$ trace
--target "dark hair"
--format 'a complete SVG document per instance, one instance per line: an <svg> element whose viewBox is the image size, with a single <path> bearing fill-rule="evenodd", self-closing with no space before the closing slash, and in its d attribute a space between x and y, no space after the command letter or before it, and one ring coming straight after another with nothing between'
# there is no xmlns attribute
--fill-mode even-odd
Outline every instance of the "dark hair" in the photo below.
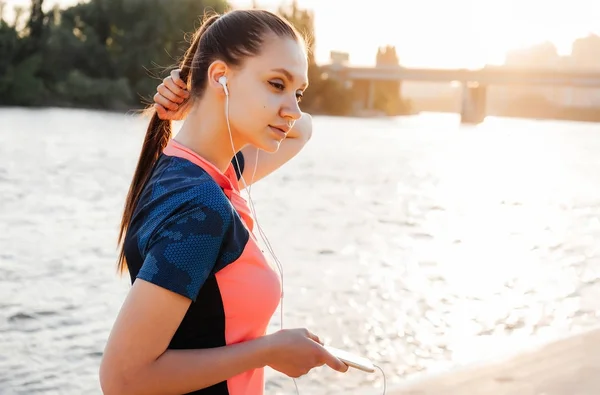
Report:
<svg viewBox="0 0 600 395"><path fill-rule="evenodd" d="M300 35L288 21L268 11L252 9L231 11L222 16L216 14L206 15L201 26L194 34L190 46L184 55L180 65L180 78L187 83L192 98L200 98L206 88L208 67L216 60L221 60L233 67L241 65L245 58L258 55L267 33L271 33L278 37L287 37L300 41ZM141 194L157 160L171 138L172 133L171 120L160 120L155 111L150 121L143 143L140 155L128 193L121 222L118 240L120 247L118 259L118 271L123 272L127 267L123 243L126 233Z"/></svg>

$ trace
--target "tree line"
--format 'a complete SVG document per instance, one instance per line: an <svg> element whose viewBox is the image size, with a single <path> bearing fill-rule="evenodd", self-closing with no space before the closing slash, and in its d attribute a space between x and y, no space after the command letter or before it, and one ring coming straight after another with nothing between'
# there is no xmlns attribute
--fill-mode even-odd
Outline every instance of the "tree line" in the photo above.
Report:
<svg viewBox="0 0 600 395"><path fill-rule="evenodd" d="M0 105L37 107L46 106L76 107L123 111L143 108L149 104L159 82L174 67L189 45L192 32L198 28L205 11L212 10L221 13L231 8L226 0L92 0L65 8L55 7L50 11L44 12L43 0L31 0L29 11L17 9L15 19L9 22L4 17L5 6L0 0ZM310 11L299 8L295 3L279 9L278 13L288 19L298 30L309 38L309 72L310 86L303 100L303 110L315 113L343 115L351 112L351 92L339 82L325 77L314 60L314 16Z"/></svg>

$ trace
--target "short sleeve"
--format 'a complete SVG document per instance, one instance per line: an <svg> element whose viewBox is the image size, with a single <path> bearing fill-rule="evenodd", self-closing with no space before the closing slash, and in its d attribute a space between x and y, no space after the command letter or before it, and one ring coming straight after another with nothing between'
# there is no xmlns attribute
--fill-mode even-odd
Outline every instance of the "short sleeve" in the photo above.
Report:
<svg viewBox="0 0 600 395"><path fill-rule="evenodd" d="M212 272L219 257L223 240L230 222L225 207L222 211L217 207L208 207L204 205L193 205L193 207L182 211L171 217L153 233L144 252L144 260L137 277L184 296L194 301L203 285Z"/></svg>

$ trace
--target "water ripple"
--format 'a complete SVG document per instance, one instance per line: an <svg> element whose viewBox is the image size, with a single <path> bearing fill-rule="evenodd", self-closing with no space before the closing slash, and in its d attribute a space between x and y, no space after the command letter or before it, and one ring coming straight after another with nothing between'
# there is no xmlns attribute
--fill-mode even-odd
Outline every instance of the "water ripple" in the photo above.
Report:
<svg viewBox="0 0 600 395"><path fill-rule="evenodd" d="M476 128L447 127L451 119L420 116L404 128L399 121L315 117L315 136L301 156L252 189L259 220L286 269L285 327L306 326L330 344L369 356L384 368L391 385L420 372L435 372L450 366L487 358L542 338L550 338L599 321L600 310L600 154L600 137L592 125L561 122L539 123L491 118ZM127 279L115 277L116 239L119 216L145 128L142 121L120 115L86 111L0 109L4 127L0 133L0 196L0 394L98 394L98 368L108 333L128 289ZM351 370L344 377L321 367L298 381L301 393L321 395L357 390L374 394L381 390L381 377ZM267 389L274 394L294 393L292 381L268 369ZM270 330L277 330L280 317L276 313Z"/></svg>

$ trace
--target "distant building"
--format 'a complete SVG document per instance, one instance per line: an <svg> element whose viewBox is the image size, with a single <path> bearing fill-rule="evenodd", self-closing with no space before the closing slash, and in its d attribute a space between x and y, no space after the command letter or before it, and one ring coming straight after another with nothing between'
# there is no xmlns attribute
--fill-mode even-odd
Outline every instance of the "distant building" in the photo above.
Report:
<svg viewBox="0 0 600 395"><path fill-rule="evenodd" d="M600 71L600 36L594 35L589 36L575 40L573 44L570 56L564 59L564 67L572 70L585 71ZM568 98L573 106L578 107L600 107L600 90L580 89L569 89Z"/></svg>
<svg viewBox="0 0 600 395"><path fill-rule="evenodd" d="M590 34L589 36L575 40L572 46L570 57L570 63L569 67L575 69L591 71L596 71L600 70L600 36Z"/></svg>
<svg viewBox="0 0 600 395"><path fill-rule="evenodd" d="M345 52L335 51L330 51L330 61L332 65L346 65L349 61L349 53Z"/></svg>

